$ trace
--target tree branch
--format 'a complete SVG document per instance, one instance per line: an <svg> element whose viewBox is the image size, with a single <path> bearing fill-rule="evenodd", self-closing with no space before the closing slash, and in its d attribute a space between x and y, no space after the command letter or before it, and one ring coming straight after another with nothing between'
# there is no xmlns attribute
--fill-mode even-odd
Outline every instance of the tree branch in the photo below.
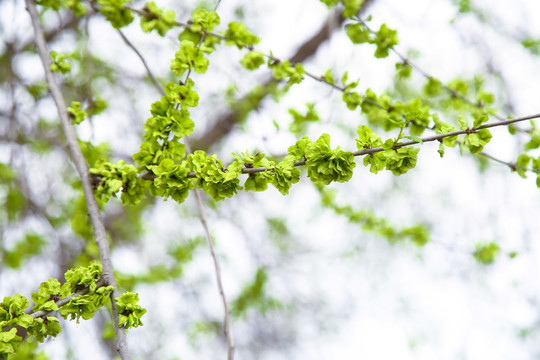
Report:
<svg viewBox="0 0 540 360"><path fill-rule="evenodd" d="M213 239L209 229L207 218L202 200L200 189L195 189L195 194L197 203L197 207L199 211L201 223L205 231L207 241L213 261L215 274L219 293L221 298L224 310L224 332L227 342L227 360L234 360L235 343L231 327L231 317L226 295L224 289L222 278L221 268L219 258L216 253ZM188 139L187 137L183 139L188 153L193 153ZM201 46L207 34L203 33L197 47ZM191 70L190 68L183 83L187 83ZM221 1L222 0L218 0L213 10L216 11Z"/></svg>
<svg viewBox="0 0 540 360"><path fill-rule="evenodd" d="M433 76L425 71L415 63L393 47L389 49L404 63L409 65L417 71L424 77L427 79L431 78L436 79ZM458 98L464 102L474 107L483 108L483 104L474 102L448 86L441 82L441 85L444 90L451 94L452 97ZM373 34L377 34L367 24L367 23L358 17L353 18L363 25L367 30ZM503 121L506 119L501 115L496 113L492 115L499 120Z"/></svg>
<svg viewBox="0 0 540 360"><path fill-rule="evenodd" d="M201 223L202 224L213 261L218 289L224 308L224 331L227 342L228 354L228 360L233 360L235 347L233 334L231 328L231 318L228 304L224 289L221 273L221 268L219 259L216 253L213 239L209 229L208 222L201 194L199 189L195 189L195 195ZM118 31L126 43L137 55L143 64L156 89L162 96L166 95L163 89L156 80L150 68L142 55L137 49L124 35L119 29ZM192 152L188 139L184 137L184 142L188 154ZM207 33L204 33L199 42L198 47L202 44ZM184 83L186 82L192 72L188 70ZM218 7L220 0L218 0L214 10Z"/></svg>
<svg viewBox="0 0 540 360"><path fill-rule="evenodd" d="M50 68L49 54L35 4L32 0L26 0L26 6L31 18L35 36L35 40L43 67L49 89L57 107L61 125L65 136L69 152L81 180L84 195L99 250L103 271L102 276L107 284L113 286L113 291L111 294L111 304L113 312L113 320L116 334L117 348L122 360L126 360L130 359L125 330L118 326L119 315L116 303L113 299L120 296L114 276L109 244L105 228L103 223L100 217L99 208L94 196L87 165L78 143L75 131L69 120L66 104L58 85Z"/></svg>
<svg viewBox="0 0 540 360"><path fill-rule="evenodd" d="M540 114L527 116L503 121L499 121L482 125L475 128L470 128L465 130L461 130L420 138L421 141L405 141L394 145L393 149L396 149L426 142L440 141L445 138L455 136L474 133L482 129L486 129L494 127L509 125L515 123L533 119L540 118ZM378 147L374 148L370 148L351 152L355 157L367 155L379 152L385 151L384 147ZM241 172L244 174L252 174L267 171L273 171L273 168L261 167L255 168L243 168ZM142 178L148 180L153 180L156 176L149 172L142 175ZM306 160L297 161L294 166L297 167L306 165ZM195 179L196 175L194 171L190 171L186 177Z"/></svg>
<svg viewBox="0 0 540 360"><path fill-rule="evenodd" d="M165 92L159 84L155 77L151 71L147 63L142 55L138 50L129 40L123 33L120 29L116 29L126 44L134 51L141 61L147 72L154 86L162 95L163 96L165 96Z"/></svg>

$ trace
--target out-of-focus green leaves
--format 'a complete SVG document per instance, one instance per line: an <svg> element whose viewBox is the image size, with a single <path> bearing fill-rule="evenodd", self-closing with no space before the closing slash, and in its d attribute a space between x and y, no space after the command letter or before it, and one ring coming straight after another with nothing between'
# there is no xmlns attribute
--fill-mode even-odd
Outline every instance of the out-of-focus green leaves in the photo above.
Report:
<svg viewBox="0 0 540 360"><path fill-rule="evenodd" d="M151 1L146 3L143 9L143 14L140 21L141 27L144 32L150 32L156 30L160 36L165 36L168 31L176 24L175 17L175 12L172 10L167 10L165 11L157 6L154 1Z"/></svg>
<svg viewBox="0 0 540 360"><path fill-rule="evenodd" d="M85 120L88 115L86 111L87 110L81 109L81 103L76 101L75 101L73 102L72 102L70 107L67 108L69 114L70 114L72 121L73 124L75 125L79 124Z"/></svg>
<svg viewBox="0 0 540 360"><path fill-rule="evenodd" d="M16 181L17 175L15 171L8 165L0 162L0 219L5 218L10 224L19 218L21 214L28 206L26 197Z"/></svg>
<svg viewBox="0 0 540 360"><path fill-rule="evenodd" d="M301 113L294 109L289 109L289 113L293 118L293 122L290 124L289 129L293 134L298 135L303 132L304 132L306 127L308 123L316 122L320 120L319 116L315 109L315 103L307 103L306 106L307 110L305 114L301 114Z"/></svg>
<svg viewBox="0 0 540 360"><path fill-rule="evenodd" d="M536 38L529 37L527 38L526 38L521 41L521 45L531 53L534 55L540 55L540 39Z"/></svg>
<svg viewBox="0 0 540 360"><path fill-rule="evenodd" d="M125 6L133 0L98 0L99 10L111 24L114 28L118 29L125 26L129 25L134 19L133 15L131 10Z"/></svg>
<svg viewBox="0 0 540 360"><path fill-rule="evenodd" d="M383 238L392 244L410 242L418 246L423 246L429 242L430 232L426 225L418 223L407 227L400 228L390 223L387 219L376 216L371 210L360 209L355 209L349 205L338 205L335 199L335 192L324 188L321 192L322 205L332 210L337 214L343 216L349 220L349 222L361 225L362 230L373 233Z"/></svg>
<svg viewBox="0 0 540 360"><path fill-rule="evenodd" d="M265 62L263 54L259 52L255 51L251 51L247 53L246 53L242 60L241 61L241 65L245 68L249 70L254 70L260 67Z"/></svg>
<svg viewBox="0 0 540 360"><path fill-rule="evenodd" d="M42 249L46 242L41 235L33 233L27 233L23 238L16 242L15 246L10 249L4 249L2 253L2 262L9 267L16 269L20 268L28 259L41 253Z"/></svg>
<svg viewBox="0 0 540 360"><path fill-rule="evenodd" d="M478 243L475 250L472 255L480 264L488 265L493 263L500 252L500 248L498 244L494 242L488 242L486 243Z"/></svg>
<svg viewBox="0 0 540 360"><path fill-rule="evenodd" d="M67 62L67 59L69 59L69 56L65 54L61 54L55 51L51 51L50 55L52 60L52 61L50 65L50 69L54 72L65 74L66 74L71 71L71 66L69 62Z"/></svg>
<svg viewBox="0 0 540 360"><path fill-rule="evenodd" d="M384 58L388 56L390 51L399 41L397 35L397 31L390 29L386 24L382 24L378 31L372 34L365 25L361 23L355 23L346 25L346 33L352 43L357 44L368 43L376 45L376 50L374 56L377 58Z"/></svg>
<svg viewBox="0 0 540 360"><path fill-rule="evenodd" d="M253 308L263 314L269 311L280 308L282 306L278 300L268 295L266 290L268 281L268 275L267 270L263 267L259 267L256 272L253 280L245 284L239 295L231 302L231 312L234 317L245 317L249 309Z"/></svg>
<svg viewBox="0 0 540 360"><path fill-rule="evenodd" d="M227 29L225 33L226 43L228 45L234 45L239 48L246 47L250 47L259 43L261 39L254 34L250 32L244 24L240 22L233 21L229 23Z"/></svg>

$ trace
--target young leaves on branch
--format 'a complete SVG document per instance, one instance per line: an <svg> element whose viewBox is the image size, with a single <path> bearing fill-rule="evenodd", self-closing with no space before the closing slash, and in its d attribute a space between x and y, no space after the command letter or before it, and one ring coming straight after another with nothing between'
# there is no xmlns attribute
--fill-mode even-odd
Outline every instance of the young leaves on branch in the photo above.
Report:
<svg viewBox="0 0 540 360"><path fill-rule="evenodd" d="M353 170L356 165L353 154L350 152L341 151L339 147L333 150L330 148L330 136L324 133L317 141L308 143L305 150L306 163L308 170L308 175L313 182L328 185L331 181L345 182L352 178Z"/></svg>
<svg viewBox="0 0 540 360"><path fill-rule="evenodd" d="M382 24L380 28L377 32L373 33L362 23L347 24L345 28L347 34L352 43L357 44L367 43L376 45L375 56L377 58L384 58L388 56L390 51L399 41L397 35L397 31L389 28L386 24Z"/></svg>
<svg viewBox="0 0 540 360"><path fill-rule="evenodd" d="M52 61L50 65L50 68L53 72L65 74L69 72L71 70L71 66L69 62L65 61L69 58L69 56L65 54L61 54L55 51L51 51L50 54Z"/></svg>
<svg viewBox="0 0 540 360"><path fill-rule="evenodd" d="M161 37L165 36L168 31L174 26L176 25L176 13L172 10L164 10L160 8L156 5L154 1L147 2L142 11L143 13L140 21L141 27L144 32L150 32L156 30Z"/></svg>
<svg viewBox="0 0 540 360"><path fill-rule="evenodd" d="M9 354L15 353L16 349L22 338L16 335L15 327L4 332L4 328L16 325L27 329L29 337L39 342L43 342L47 336L57 336L62 330L56 317L47 315L52 311L58 311L63 318L77 319L77 323L80 318L87 319L92 318L96 310L104 305L113 289L112 286L97 285L101 278L102 268L100 264L92 262L89 266L74 268L67 271L65 275L66 281L62 286L58 280L52 278L41 284L37 292L32 293L32 299L36 305L31 309L34 313L29 315L24 312L29 306L28 300L19 294L4 298L0 306L0 355L0 359L6 359ZM123 325L127 327L141 325L140 318L146 311L137 304L138 296L130 292L127 296L121 295L124 315L129 318ZM60 300L73 296L67 301Z"/></svg>
<svg viewBox="0 0 540 360"><path fill-rule="evenodd" d="M111 24L114 28L118 29L128 25L134 20L134 18L131 10L126 7L126 4L130 3L133 0L97 0L99 6L99 10Z"/></svg>
<svg viewBox="0 0 540 360"><path fill-rule="evenodd" d="M146 313L146 309L143 308L138 304L139 298L138 294L133 292L124 292L119 298L115 298L114 301L117 303L119 315L119 326L128 329L128 328L142 326L143 324L140 318Z"/></svg>

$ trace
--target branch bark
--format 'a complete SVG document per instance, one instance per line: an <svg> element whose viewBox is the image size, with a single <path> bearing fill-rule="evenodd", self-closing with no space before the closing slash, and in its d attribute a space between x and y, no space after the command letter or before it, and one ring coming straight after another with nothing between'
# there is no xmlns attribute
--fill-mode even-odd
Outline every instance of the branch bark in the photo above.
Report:
<svg viewBox="0 0 540 360"><path fill-rule="evenodd" d="M45 74L48 86L57 108L63 132L65 136L69 152L81 180L84 195L99 250L103 271L102 275L106 283L112 286L114 290L111 295L111 303L113 314L113 320L116 333L117 350L122 360L130 359L129 352L125 330L118 326L119 314L114 298L119 297L119 293L113 271L109 244L105 228L102 220L100 216L99 208L94 196L90 176L86 162L78 143L77 136L73 127L70 122L65 101L58 85L50 68L49 53L35 4L32 0L26 0L26 8L30 15L34 31L36 43Z"/></svg>

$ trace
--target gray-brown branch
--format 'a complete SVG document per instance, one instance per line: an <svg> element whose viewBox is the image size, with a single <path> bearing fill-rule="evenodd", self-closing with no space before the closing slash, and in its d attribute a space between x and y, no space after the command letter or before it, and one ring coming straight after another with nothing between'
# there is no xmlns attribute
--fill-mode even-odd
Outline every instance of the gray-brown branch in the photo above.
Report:
<svg viewBox="0 0 540 360"><path fill-rule="evenodd" d="M111 302L113 314L113 320L116 333L117 350L122 360L126 360L130 359L125 330L118 326L119 315L116 303L113 299L120 296L114 275L110 252L110 249L105 228L99 212L99 208L94 196L91 180L86 161L79 146L76 133L70 122L64 98L50 68L49 52L46 43L36 7L32 0L26 0L26 6L31 18L35 36L35 40L46 77L48 87L57 108L63 132L65 136L70 155L80 177L84 195L99 250L103 271L102 275L108 285L114 286L111 295Z"/></svg>

